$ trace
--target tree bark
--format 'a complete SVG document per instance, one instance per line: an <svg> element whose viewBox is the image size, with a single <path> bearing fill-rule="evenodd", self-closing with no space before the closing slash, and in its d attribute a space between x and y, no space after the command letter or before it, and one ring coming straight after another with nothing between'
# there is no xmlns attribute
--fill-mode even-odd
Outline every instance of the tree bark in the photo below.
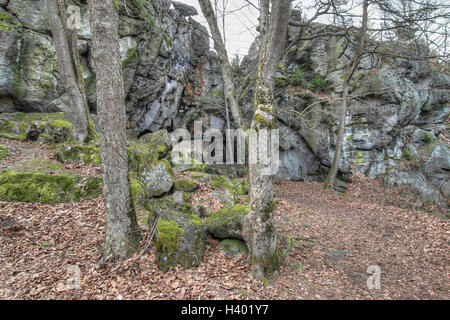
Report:
<svg viewBox="0 0 450 320"><path fill-rule="evenodd" d="M236 96L236 91L234 85L231 66L225 46L224 42L221 35L219 27L218 28L217 18L214 13L210 0L199 0L199 3L204 16L207 20L214 43L215 51L216 49L218 55L224 84L224 93L229 105L233 119L238 128L245 130L248 128L247 124L240 108Z"/></svg>
<svg viewBox="0 0 450 320"><path fill-rule="evenodd" d="M140 237L137 225L135 210L130 195L130 187L127 156L126 139L126 118L123 83L119 48L118 25L118 17L113 0L89 0L88 5L92 35L93 55L96 72L97 96L97 104L100 150L103 173L103 181L106 215L106 233L105 258L121 259L129 256L136 251Z"/></svg>
<svg viewBox="0 0 450 320"><path fill-rule="evenodd" d="M73 127L72 139L77 141L84 142L93 137L94 129L89 118L89 111L86 96L79 69L79 58L76 43L76 33L67 31L64 25L64 21L67 21L65 11L65 4L60 2L58 6L58 0L46 0L45 2L49 21L53 37L54 45L57 57L59 69L65 89L70 98L71 104L71 114L69 114ZM68 32L70 35L70 42L68 39Z"/></svg>
<svg viewBox="0 0 450 320"><path fill-rule="evenodd" d="M333 188L339 166L346 124L345 124L348 102L348 98L349 84L352 77L359 64L364 47L367 32L368 18L368 0L364 0L363 7L363 18L358 47L354 55L347 66L343 85L342 102L342 106L339 115L339 125L333 162L326 179L324 186L326 188Z"/></svg>
<svg viewBox="0 0 450 320"><path fill-rule="evenodd" d="M274 208L273 197L273 176L267 172L267 166L263 162L270 165L272 161L270 139L267 144L267 159L257 159L256 163L249 162L249 171L251 207L243 222L243 236L249 249L253 275L258 278L269 276L280 266L279 237L274 226L273 213ZM281 0L272 2L272 11L269 18L268 7L261 11L260 25L261 35L260 58L254 96L254 113L249 140L249 150L250 156L258 154L258 147L262 147L258 137L262 130L270 130L276 128L277 121L274 109L274 77L283 52L287 33L291 2L287 0ZM266 24L270 18L270 25Z"/></svg>

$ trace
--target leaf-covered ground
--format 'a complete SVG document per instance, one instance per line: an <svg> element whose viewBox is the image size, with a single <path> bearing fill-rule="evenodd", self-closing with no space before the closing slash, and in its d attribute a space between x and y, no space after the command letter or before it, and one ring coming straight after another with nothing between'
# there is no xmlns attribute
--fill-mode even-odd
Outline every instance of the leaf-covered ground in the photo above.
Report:
<svg viewBox="0 0 450 320"><path fill-rule="evenodd" d="M405 209L386 200L389 192L378 183L362 179L350 185L346 195L339 195L316 183L280 181L276 186L277 197L276 221L278 230L293 237L293 248L280 271L267 281L254 280L248 275L249 267L244 258L230 258L221 253L217 241L209 237L204 261L198 268L187 270L177 267L165 274L157 269L153 244L147 244L148 233L143 214L138 217L143 238L139 252L124 262L105 265L99 264L105 232L105 218L102 198L86 199L77 203L53 204L21 203L0 201L0 299L450 299L450 270L449 263L450 235L449 220L445 216ZM17 153L0 162L0 169L29 157L50 158L47 148L31 143L13 143L1 140L2 144L14 144L18 149ZM217 209L221 206L210 197L211 191L205 181L190 201L208 203L211 209ZM380 289L367 290L367 268L374 265L381 269ZM101 171L99 165L65 165L66 169L76 171L83 175L99 175ZM78 266L81 276L79 290L70 285L74 266Z"/></svg>

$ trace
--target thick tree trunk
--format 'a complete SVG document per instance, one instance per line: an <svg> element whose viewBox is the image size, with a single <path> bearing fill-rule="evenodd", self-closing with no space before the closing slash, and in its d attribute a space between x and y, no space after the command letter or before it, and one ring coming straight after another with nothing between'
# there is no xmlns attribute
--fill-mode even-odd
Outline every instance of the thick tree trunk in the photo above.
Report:
<svg viewBox="0 0 450 320"><path fill-rule="evenodd" d="M69 115L73 126L73 140L84 142L91 137L94 131L92 124L89 119L88 106L85 91L79 73L79 59L77 49L73 44L74 40L76 45L76 34L70 34L70 42L68 39L68 33L64 25L65 17L65 3L58 4L58 0L46 0L46 6L48 17L52 32L58 63L59 69L65 89L70 98L72 111Z"/></svg>
<svg viewBox="0 0 450 320"><path fill-rule="evenodd" d="M363 7L363 15L362 26L360 31L358 48L347 66L343 87L342 100L342 106L339 115L339 126L338 130L334 156L332 165L325 181L324 186L326 188L333 188L335 183L341 157L342 146L343 142L346 124L345 124L348 102L348 96L349 84L352 77L359 64L364 47L367 32L368 18L368 0L364 0Z"/></svg>
<svg viewBox="0 0 450 320"><path fill-rule="evenodd" d="M273 174L270 169L273 159L271 152L272 148L270 138L267 142L267 158L258 158L256 163L249 162L250 193L251 199L251 208L243 223L243 235L249 249L253 276L260 278L266 276L270 276L279 265L281 256L279 238L274 226L273 213L274 208L273 197ZM274 99L273 94L275 73L284 49L287 32L291 2L288 0L272 1L272 12L270 18L270 27L267 26L268 16L268 8L262 11L261 24L262 38L259 66L254 95L254 113L249 140L249 151L251 157L259 154L258 149L263 145L258 138L263 130L275 129L277 121L274 110Z"/></svg>
<svg viewBox="0 0 450 320"><path fill-rule="evenodd" d="M103 181L106 212L106 234L105 257L123 258L129 256L137 249L139 234L133 203L131 202L126 143L126 119L123 82L121 71L121 64L119 48L118 25L118 17L113 0L88 0L92 35L93 55L96 73L97 95L97 103L100 149L103 173Z"/></svg>
<svg viewBox="0 0 450 320"><path fill-rule="evenodd" d="M217 19L214 13L210 0L199 0L202 12L208 23L214 43L214 46L217 52L219 59L224 85L224 93L229 105L233 119L239 129L247 130L247 124L240 108L236 96L236 91L234 86L231 66L225 46L217 23Z"/></svg>

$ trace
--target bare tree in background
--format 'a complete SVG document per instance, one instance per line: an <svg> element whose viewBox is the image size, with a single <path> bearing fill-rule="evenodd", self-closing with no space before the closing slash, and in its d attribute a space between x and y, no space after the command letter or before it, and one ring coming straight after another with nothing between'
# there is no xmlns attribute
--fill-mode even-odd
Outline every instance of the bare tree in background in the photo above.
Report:
<svg viewBox="0 0 450 320"><path fill-rule="evenodd" d="M381 13L380 24L379 29L375 30L379 32L378 37L391 40L415 42L419 42L429 48L435 50L442 60L446 58L448 64L448 47L449 43L448 39L450 16L450 2L443 0L374 0L373 2L377 5Z"/></svg>
<svg viewBox="0 0 450 320"><path fill-rule="evenodd" d="M274 108L274 79L284 48L287 35L291 4L291 0L282 0L276 1L260 0L260 31L261 35L259 67L254 92L254 113L249 140L249 153L254 155L258 153L258 145L257 136L263 130L276 129L277 121ZM252 274L256 277L260 278L273 273L280 263L279 238L274 226L273 213L274 209L273 196L273 177L265 172L267 168L262 164L260 158L256 164L249 163L249 170L251 205L249 213L245 216L243 224L243 235L249 250L249 258L252 264ZM268 151L266 162L271 163L271 155ZM266 150L271 150L270 145Z"/></svg>
<svg viewBox="0 0 450 320"><path fill-rule="evenodd" d="M72 138L77 141L86 142L95 137L95 130L89 116L89 111L86 94L81 75L78 51L76 30L69 30L64 23L67 21L67 0L47 0L45 1L48 18L51 28L58 62L58 66L64 87L70 98L71 106L71 113L69 116L73 126L73 133Z"/></svg>
<svg viewBox="0 0 450 320"><path fill-rule="evenodd" d="M92 36L93 56L96 73L97 97L97 104L100 150L103 173L103 193L105 198L106 216L106 233L105 258L121 259L130 255L136 251L140 237L133 203L131 202L126 142L126 118L123 81L119 48L118 25L118 14L113 0L88 0Z"/></svg>
<svg viewBox="0 0 450 320"><path fill-rule="evenodd" d="M363 53L364 53L364 45L367 37L368 17L369 0L364 0L363 4L362 23L358 39L358 46L354 54L347 65L343 84L342 103L339 113L339 127L337 135L336 145L334 155L333 162L325 181L325 187L329 188L333 188L339 166L345 130L345 124L348 102L349 87L350 81L354 73L358 66Z"/></svg>
<svg viewBox="0 0 450 320"><path fill-rule="evenodd" d="M213 40L215 49L218 55L224 84L224 93L234 121L238 127L245 130L248 127L241 110L239 106L233 79L232 70L225 44L220 31L217 20L217 17L214 13L210 0L199 0L202 12L208 23Z"/></svg>

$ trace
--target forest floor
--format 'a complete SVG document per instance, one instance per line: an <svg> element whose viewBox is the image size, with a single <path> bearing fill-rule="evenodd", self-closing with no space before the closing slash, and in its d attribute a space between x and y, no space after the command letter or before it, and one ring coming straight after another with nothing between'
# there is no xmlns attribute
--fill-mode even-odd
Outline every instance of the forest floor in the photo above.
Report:
<svg viewBox="0 0 450 320"><path fill-rule="evenodd" d="M230 258L221 252L217 240L209 237L203 262L199 267L189 270L178 267L164 274L157 267L154 245L148 243L148 227L143 223L144 215L140 211L139 222L143 240L138 251L133 257L119 263L99 264L105 232L105 216L102 198L87 199L74 203L48 204L10 202L0 201L0 299L450 299L450 234L449 219L441 214L405 209L390 198L394 193L383 188L380 182L361 179L349 184L345 195L324 189L322 183L281 181L276 184L277 204L275 215L277 230L293 238L293 247L282 268L266 281L252 279L249 274L249 266L244 257ZM38 144L13 142L1 139L0 143L18 147L17 155L0 161L0 169L28 158L52 159L46 147ZM210 197L211 190L207 183L202 183L190 202L208 203L210 209L217 205ZM101 175L100 165L65 165L66 169L86 175ZM367 284L369 266L376 266L380 272L380 288L369 290ZM74 274L74 265L80 270L80 287L67 285Z"/></svg>

